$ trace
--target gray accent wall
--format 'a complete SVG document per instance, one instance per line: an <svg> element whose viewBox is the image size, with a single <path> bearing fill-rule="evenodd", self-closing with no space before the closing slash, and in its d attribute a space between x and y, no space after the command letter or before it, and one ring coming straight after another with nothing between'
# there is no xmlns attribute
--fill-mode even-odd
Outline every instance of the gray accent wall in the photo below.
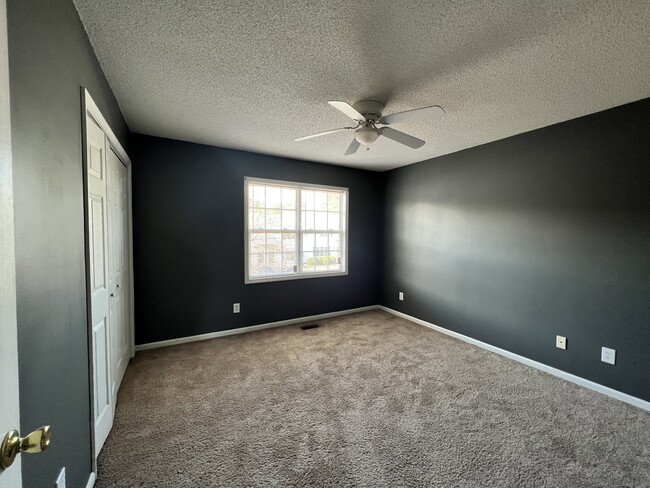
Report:
<svg viewBox="0 0 650 488"><path fill-rule="evenodd" d="M386 220L386 268L383 304L392 308L493 345L646 400L650 400L650 98L638 102L388 172L387 177ZM615 367L600 361L601 345L617 350ZM555 348L555 335L568 337L567 351ZM398 301L398 291L405 292L405 301Z"/></svg>
<svg viewBox="0 0 650 488"><path fill-rule="evenodd" d="M51 448L39 455L22 455L23 487L53 486L60 469L66 467L68 487L85 487L91 471L90 404L87 339L83 193L81 85L87 88L123 144L128 143L129 132L112 93L99 66L73 3L68 0L46 1L7 0L15 211L17 306L21 418L21 432L26 433L44 424L52 425L53 437Z"/></svg>
<svg viewBox="0 0 650 488"><path fill-rule="evenodd" d="M136 344L141 344L378 304L381 298L382 231L384 174L289 159L139 135L134 137L133 195ZM349 274L345 276L315 278L276 282L244 284L244 180L246 176L349 188ZM241 302L241 314L232 314L232 304Z"/></svg>

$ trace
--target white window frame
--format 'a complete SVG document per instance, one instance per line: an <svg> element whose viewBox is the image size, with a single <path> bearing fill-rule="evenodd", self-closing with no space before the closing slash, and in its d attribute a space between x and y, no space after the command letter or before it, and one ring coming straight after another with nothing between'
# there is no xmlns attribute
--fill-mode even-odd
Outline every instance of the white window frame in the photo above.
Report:
<svg viewBox="0 0 650 488"><path fill-rule="evenodd" d="M349 188L270 179L244 177L244 215L245 223L244 227L245 253L245 284L252 284L269 282L341 276L348 275L348 261L349 257L348 248L349 220ZM296 231L285 231L285 233L296 233L296 263L299 270L294 274L264 276L257 278L251 278L249 271L250 246L249 231L249 195L248 184L274 185L295 188L297 192L297 206L296 210L297 226ZM301 270L302 264L302 239L305 232L302 228L302 203L301 198L302 190L326 190L344 192L345 214L344 230L341 242L342 269L338 271L315 272L305 273Z"/></svg>

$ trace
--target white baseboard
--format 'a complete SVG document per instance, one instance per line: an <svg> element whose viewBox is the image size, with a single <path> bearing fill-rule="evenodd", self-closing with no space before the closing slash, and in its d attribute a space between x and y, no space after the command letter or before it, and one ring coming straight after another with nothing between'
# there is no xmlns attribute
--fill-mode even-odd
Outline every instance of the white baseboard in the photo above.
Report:
<svg viewBox="0 0 650 488"><path fill-rule="evenodd" d="M573 383L601 393L647 411L650 411L650 402L638 398L544 364L461 334L387 307L380 305L369 306L291 319L246 327L168 340L143 344L135 346L135 351L141 351L222 337L289 325L318 320L378 309L392 314L484 349L527 365ZM92 478L94 483L94 472Z"/></svg>
<svg viewBox="0 0 650 488"><path fill-rule="evenodd" d="M621 392L572 374L563 371L483 342L406 314L380 305L377 308L397 316L471 344L527 365L565 380L590 389L627 403L650 412L650 402L638 398Z"/></svg>
<svg viewBox="0 0 650 488"><path fill-rule="evenodd" d="M302 317L280 321L233 329L167 340L137 345L135 347L135 352L158 348L172 346L186 343L251 332L266 329L296 324L309 321L319 320L372 310L376 310L379 306L374 305L358 308Z"/></svg>
<svg viewBox="0 0 650 488"><path fill-rule="evenodd" d="M91 472L87 483L86 488L93 488L95 484L96 478L96 474L95 472Z"/></svg>

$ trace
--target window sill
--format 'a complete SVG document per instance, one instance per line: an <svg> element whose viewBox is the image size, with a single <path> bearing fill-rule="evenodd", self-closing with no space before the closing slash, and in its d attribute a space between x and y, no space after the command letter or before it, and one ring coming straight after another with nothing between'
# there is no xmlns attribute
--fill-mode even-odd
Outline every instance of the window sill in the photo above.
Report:
<svg viewBox="0 0 650 488"><path fill-rule="evenodd" d="M274 276L255 278L249 278L245 279L245 284L252 284L285 281L304 279L320 278L333 277L338 277L348 275L347 269L346 271L337 272L319 273L307 274L278 276Z"/></svg>

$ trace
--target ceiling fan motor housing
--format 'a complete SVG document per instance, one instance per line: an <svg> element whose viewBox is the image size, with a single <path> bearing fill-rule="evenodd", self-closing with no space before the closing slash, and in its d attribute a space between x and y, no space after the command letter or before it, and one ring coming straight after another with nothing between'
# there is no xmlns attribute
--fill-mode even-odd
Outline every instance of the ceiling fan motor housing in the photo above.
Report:
<svg viewBox="0 0 650 488"><path fill-rule="evenodd" d="M381 117L384 108L384 104L378 101L370 100L360 101L353 105L354 109L358 111L361 114L368 120L376 123Z"/></svg>

